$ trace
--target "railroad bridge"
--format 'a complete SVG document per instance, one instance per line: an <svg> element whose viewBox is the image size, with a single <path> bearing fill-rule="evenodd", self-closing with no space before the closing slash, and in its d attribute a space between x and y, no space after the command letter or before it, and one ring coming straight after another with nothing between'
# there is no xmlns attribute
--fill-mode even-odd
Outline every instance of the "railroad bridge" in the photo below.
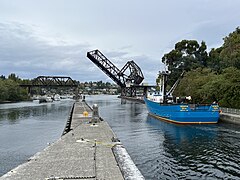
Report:
<svg viewBox="0 0 240 180"><path fill-rule="evenodd" d="M148 86L139 85L141 84L144 78L143 74L139 66L133 61L129 61L120 69L114 65L111 61L98 50L92 50L94 51L87 52L87 57L96 65L107 75L118 85L121 87L121 95L124 96L128 96L132 97L137 95L137 90L142 90L142 92L145 92Z"/></svg>
<svg viewBox="0 0 240 180"><path fill-rule="evenodd" d="M142 72L139 66L133 61L129 61L120 69L116 66L105 56L98 50L92 50L94 51L87 52L87 57L96 65L107 75L118 85L121 87L121 96L125 96L134 97L137 95L137 90L141 95L150 87L155 87L153 86L148 86L140 85L144 79L143 73ZM28 92L30 93L32 88L35 87L71 87L76 89L76 93L78 93L78 86L76 82L69 77L65 76L38 76L38 77L34 79L27 84L21 84L20 87L24 87L28 88Z"/></svg>
<svg viewBox="0 0 240 180"><path fill-rule="evenodd" d="M43 88L52 87L66 87L75 88L76 93L78 93L78 86L76 82L69 77L65 76L38 76L38 77L34 79L27 84L21 84L20 87L23 87L28 88L28 92L31 93L31 89L34 87L45 87Z"/></svg>

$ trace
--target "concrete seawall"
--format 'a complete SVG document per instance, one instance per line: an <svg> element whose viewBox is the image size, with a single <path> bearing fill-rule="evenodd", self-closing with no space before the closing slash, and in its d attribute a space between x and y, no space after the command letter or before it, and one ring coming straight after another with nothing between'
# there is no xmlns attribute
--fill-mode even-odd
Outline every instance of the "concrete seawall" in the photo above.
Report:
<svg viewBox="0 0 240 180"><path fill-rule="evenodd" d="M107 179L111 180L134 179L144 179L144 178L133 162L123 146L117 138L106 121L102 120L101 118L97 119L93 119L93 110L84 102L76 102L72 111L71 118L71 122L67 122L67 128L65 128L63 135L60 139L29 159L29 161L17 167L1 177L0 180L44 180L67 179Z"/></svg>
<svg viewBox="0 0 240 180"><path fill-rule="evenodd" d="M226 122L230 123L239 124L240 126L240 115L235 114L221 113L220 116L220 121L222 122Z"/></svg>

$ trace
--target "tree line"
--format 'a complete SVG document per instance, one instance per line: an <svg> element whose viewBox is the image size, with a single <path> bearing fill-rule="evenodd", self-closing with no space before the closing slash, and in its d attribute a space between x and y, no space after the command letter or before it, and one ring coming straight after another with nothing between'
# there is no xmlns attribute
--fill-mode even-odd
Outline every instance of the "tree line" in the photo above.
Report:
<svg viewBox="0 0 240 180"><path fill-rule="evenodd" d="M26 79L21 79L15 74L13 73L6 77L2 75L0 77L0 103L9 102L15 102L29 100L30 98L29 93L28 95L28 90L19 86L21 84L31 84L32 80ZM80 83L79 81L75 81L76 85L77 83L80 89L90 88L93 89L115 88L118 87L114 84L107 82L98 81L94 82L90 81L91 82ZM33 88L31 91L32 94L35 94L44 95L43 89L49 91L49 87L48 89L37 88ZM56 93L62 94L60 93L63 92L67 89L65 88L59 87L52 90Z"/></svg>
<svg viewBox="0 0 240 180"><path fill-rule="evenodd" d="M11 74L7 77L6 77L2 75L0 77L0 102L9 102L7 101L14 102L27 100L29 99L27 90L20 87L19 84L20 84L25 81L23 80L22 80L17 76L15 74Z"/></svg>
<svg viewBox="0 0 240 180"><path fill-rule="evenodd" d="M168 87L171 87L183 71L186 73L180 82L174 93L175 96L187 96L191 95L194 103L210 103L214 101L218 102L222 107L240 108L240 30L238 26L236 30L223 39L225 43L220 47L211 49L209 53L207 51L207 46L205 42L198 43L196 40L183 40L175 44L175 48L168 53L165 54L162 58L162 62L166 64L171 72L168 81Z"/></svg>

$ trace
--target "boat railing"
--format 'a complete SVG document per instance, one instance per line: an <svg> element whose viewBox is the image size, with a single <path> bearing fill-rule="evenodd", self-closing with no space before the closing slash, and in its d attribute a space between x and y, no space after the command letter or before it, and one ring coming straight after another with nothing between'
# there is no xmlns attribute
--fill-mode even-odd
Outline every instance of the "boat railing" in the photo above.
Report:
<svg viewBox="0 0 240 180"><path fill-rule="evenodd" d="M228 108L222 107L220 108L223 113L235 114L240 115L240 109Z"/></svg>

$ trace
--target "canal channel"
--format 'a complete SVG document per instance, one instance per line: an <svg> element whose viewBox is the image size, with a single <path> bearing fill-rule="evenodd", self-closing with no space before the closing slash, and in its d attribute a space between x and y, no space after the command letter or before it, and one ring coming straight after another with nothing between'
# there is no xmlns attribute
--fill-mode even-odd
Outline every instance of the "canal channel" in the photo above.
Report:
<svg viewBox="0 0 240 180"><path fill-rule="evenodd" d="M98 96L86 96L86 100L89 105L98 104L101 117L108 122L114 132L124 145L135 163L146 179L240 179L240 126L226 123L221 123L214 125L178 125L166 123L155 119L148 116L146 108L144 104L119 99L115 96L100 95ZM55 141L60 137L67 119L69 111L72 105L73 101L62 101L54 103L44 104L25 103L3 104L0 105L0 144L0 176L20 164L26 161L32 155L46 147L48 143Z"/></svg>

